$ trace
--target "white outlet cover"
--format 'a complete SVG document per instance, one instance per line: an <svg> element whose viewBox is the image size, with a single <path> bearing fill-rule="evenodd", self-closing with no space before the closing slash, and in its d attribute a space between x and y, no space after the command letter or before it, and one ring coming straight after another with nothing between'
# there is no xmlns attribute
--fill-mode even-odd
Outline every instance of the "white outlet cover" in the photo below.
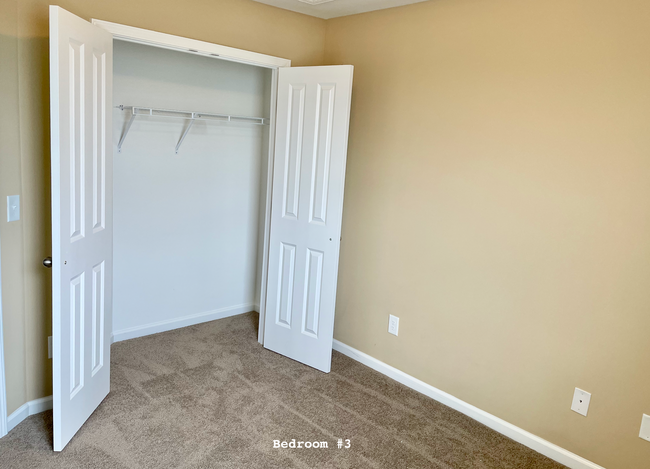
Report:
<svg viewBox="0 0 650 469"><path fill-rule="evenodd" d="M642 421L639 437L647 441L650 441L650 415L643 414Z"/></svg>
<svg viewBox="0 0 650 469"><path fill-rule="evenodd" d="M585 391L578 388L575 388L571 409L572 410L586 417L587 415L590 402L591 394Z"/></svg>
<svg viewBox="0 0 650 469"><path fill-rule="evenodd" d="M389 315L389 325L388 332L393 335L398 336L399 322L399 317L397 317L393 315Z"/></svg>
<svg viewBox="0 0 650 469"><path fill-rule="evenodd" d="M7 196L7 222L18 221L20 218L20 199L19 195L13 195L11 196Z"/></svg>

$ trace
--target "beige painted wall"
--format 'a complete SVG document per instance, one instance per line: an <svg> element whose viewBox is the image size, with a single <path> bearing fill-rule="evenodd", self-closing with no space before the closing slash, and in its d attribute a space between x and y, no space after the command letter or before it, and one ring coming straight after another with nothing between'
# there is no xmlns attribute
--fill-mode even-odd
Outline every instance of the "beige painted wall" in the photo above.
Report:
<svg viewBox="0 0 650 469"><path fill-rule="evenodd" d="M51 332L51 275L41 264L43 258L51 253L49 142L49 101L48 0L0 0L0 172L0 236L2 252L3 304L7 378L8 412L12 412L25 402L51 394L51 362L47 358L47 337ZM63 0L56 4L86 19L96 18L188 37L291 59L295 65L311 65L323 63L325 21L246 0L186 0L181 2L165 0ZM22 218L20 222L6 223L6 195L20 194L22 199Z"/></svg>
<svg viewBox="0 0 650 469"><path fill-rule="evenodd" d="M24 403L26 392L24 338L25 334L23 220L7 223L7 213L6 196L22 193L21 174L18 88L18 45L16 25L17 3L12 0L0 0L0 200L0 251L2 275L2 303L5 355L5 376L8 388L7 397L7 407L10 412Z"/></svg>
<svg viewBox="0 0 650 469"><path fill-rule="evenodd" d="M327 24L326 63L355 65L355 71L335 338L482 409L610 469L649 468L650 444L637 437L643 412L650 414L650 65L650 3L646 0L435 0L415 5L331 20ZM577 385L593 394L588 418L569 411L573 390ZM389 312L400 317L400 337L387 334Z"/></svg>

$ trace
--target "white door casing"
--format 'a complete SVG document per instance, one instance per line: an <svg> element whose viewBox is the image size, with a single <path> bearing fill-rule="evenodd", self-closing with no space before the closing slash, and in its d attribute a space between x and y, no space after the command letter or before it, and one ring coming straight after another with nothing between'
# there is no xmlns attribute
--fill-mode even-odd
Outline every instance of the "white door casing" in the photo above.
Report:
<svg viewBox="0 0 650 469"><path fill-rule="evenodd" d="M349 65L312 67L280 68L278 81L275 156L273 180L264 347L325 372L330 372L343 200L353 68Z"/></svg>
<svg viewBox="0 0 650 469"><path fill-rule="evenodd" d="M51 188L52 192L53 386L54 451L61 451L109 392L110 343L112 304L112 123L111 111L112 97L112 65L113 39L111 34L56 6L50 6L50 88L51 110Z"/></svg>

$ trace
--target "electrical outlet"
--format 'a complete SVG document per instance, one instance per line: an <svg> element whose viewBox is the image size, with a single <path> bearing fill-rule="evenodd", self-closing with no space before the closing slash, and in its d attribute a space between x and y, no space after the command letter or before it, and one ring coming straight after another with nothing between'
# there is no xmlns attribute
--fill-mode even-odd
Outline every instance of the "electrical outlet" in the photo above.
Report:
<svg viewBox="0 0 650 469"><path fill-rule="evenodd" d="M645 440L650 441L650 415L643 414L642 421L639 437Z"/></svg>
<svg viewBox="0 0 650 469"><path fill-rule="evenodd" d="M391 315L389 315L389 325L388 332L393 335L398 336L399 322L399 318L395 316Z"/></svg>
<svg viewBox="0 0 650 469"><path fill-rule="evenodd" d="M49 336L48 339L48 359L51 359L52 357L52 336Z"/></svg>
<svg viewBox="0 0 650 469"><path fill-rule="evenodd" d="M11 196L7 196L7 222L18 221L20 218L20 199L19 195L15 195Z"/></svg>
<svg viewBox="0 0 650 469"><path fill-rule="evenodd" d="M575 388L571 409L572 410L586 417L587 415L590 402L591 394L585 391L578 388Z"/></svg>

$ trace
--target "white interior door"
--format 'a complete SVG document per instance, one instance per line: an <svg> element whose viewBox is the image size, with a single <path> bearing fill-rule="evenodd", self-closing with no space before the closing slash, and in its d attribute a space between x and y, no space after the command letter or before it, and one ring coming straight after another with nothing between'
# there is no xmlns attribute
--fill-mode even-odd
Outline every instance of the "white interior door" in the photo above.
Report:
<svg viewBox="0 0 650 469"><path fill-rule="evenodd" d="M54 451L61 451L109 392L110 343L112 300L112 139L111 135L112 71L112 35L56 6L50 6L51 163L52 218L53 330L53 395Z"/></svg>
<svg viewBox="0 0 650 469"><path fill-rule="evenodd" d="M330 372L343 200L353 67L339 66L280 68L278 82L275 157L273 180L264 347L325 372Z"/></svg>

